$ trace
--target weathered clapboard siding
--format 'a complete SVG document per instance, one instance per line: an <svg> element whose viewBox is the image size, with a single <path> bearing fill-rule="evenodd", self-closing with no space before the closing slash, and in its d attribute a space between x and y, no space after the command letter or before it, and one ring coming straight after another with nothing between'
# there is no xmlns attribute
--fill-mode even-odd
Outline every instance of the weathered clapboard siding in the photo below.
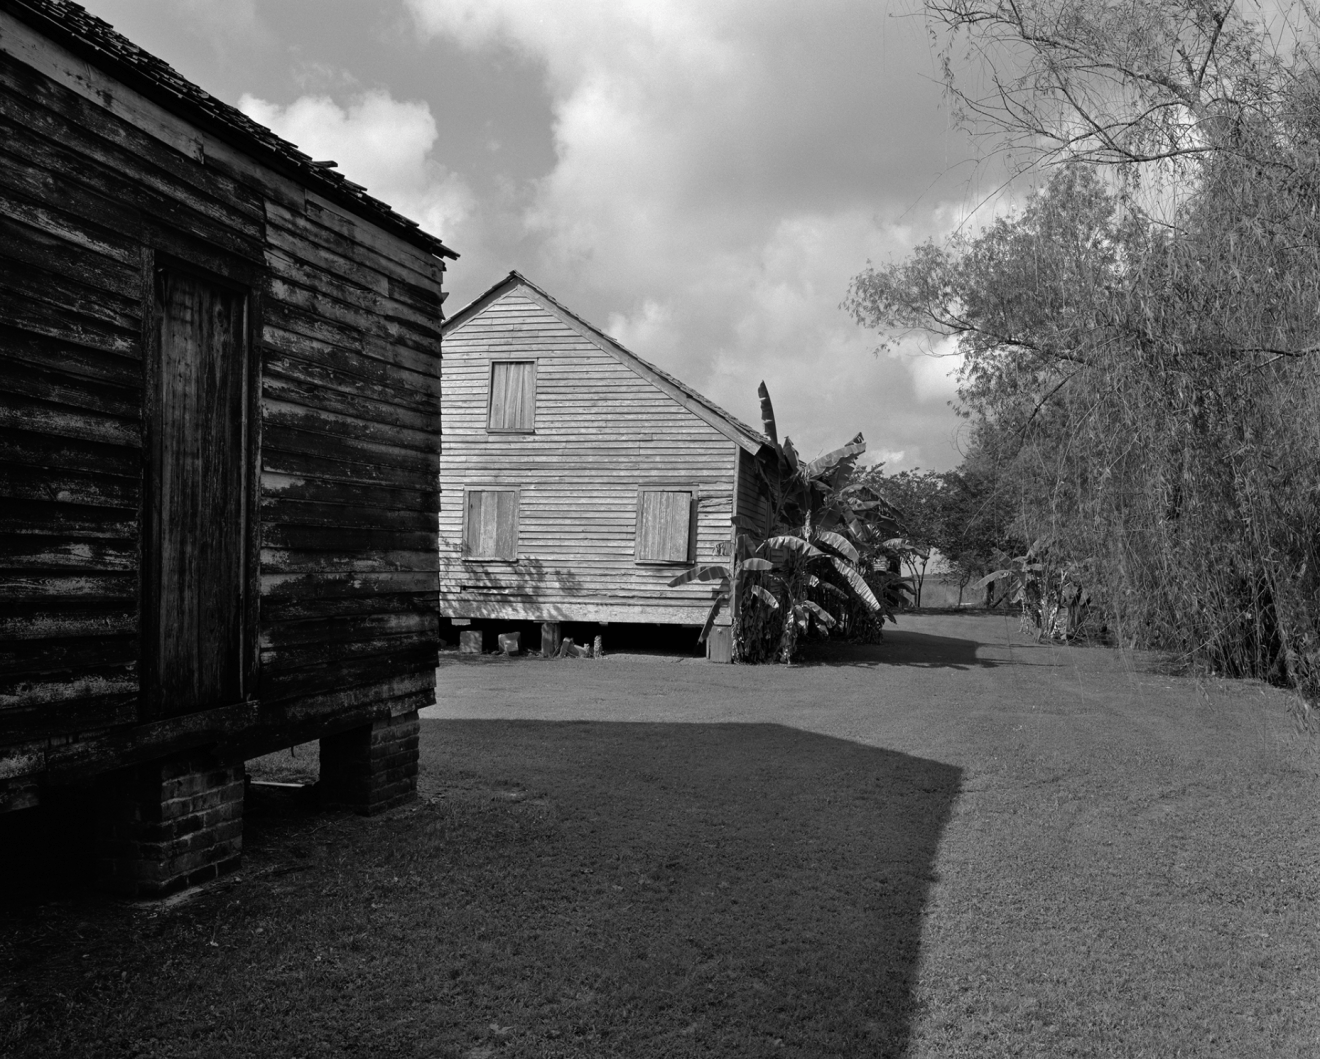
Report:
<svg viewBox="0 0 1320 1059"><path fill-rule="evenodd" d="M718 563L729 554L738 455L764 440L685 388L626 353L515 273L446 324L443 375L445 444L441 460L440 572L442 613L454 617L700 624L709 609L713 586L699 583L674 589L666 584L687 562L638 561L639 495L646 489L690 489L696 494L693 560ZM518 488L516 562L474 558L464 553L465 489ZM497 408L491 430L492 361L534 361L534 419L531 432L500 429L517 404L495 379Z"/></svg>
<svg viewBox="0 0 1320 1059"><path fill-rule="evenodd" d="M260 702L250 745L358 717L425 706L433 694L436 614L441 306L444 246L138 51L79 9L42 0L0 0L0 334L0 781L73 761L113 765L97 747L125 745L105 732L177 712L230 706L214 697ZM199 377L179 391L186 406L175 440L160 436L159 322L165 312L158 275L196 278L232 294L237 346L223 416L202 417L209 383ZM213 523L234 518L242 525L227 564L244 601L234 610L218 581L210 611L176 614L153 627L161 548L146 538L159 497L173 495L159 468L175 458L175 481L188 486L195 459L216 462L213 492L177 494L201 546L184 541L173 562L184 580L204 576L195 559ZM148 702L176 639L215 638L214 622L241 625L242 674L228 651L215 655L213 690L164 691L169 702ZM222 436L209 421L236 417L242 428ZM212 447L193 453L195 437Z"/></svg>

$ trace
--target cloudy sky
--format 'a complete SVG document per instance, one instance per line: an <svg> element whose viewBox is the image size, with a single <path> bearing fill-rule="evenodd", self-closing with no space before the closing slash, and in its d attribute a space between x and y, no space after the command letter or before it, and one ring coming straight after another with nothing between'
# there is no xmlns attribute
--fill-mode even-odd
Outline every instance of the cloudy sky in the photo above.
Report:
<svg viewBox="0 0 1320 1059"><path fill-rule="evenodd" d="M924 25L897 0L540 0L83 0L86 7L214 94L235 105L417 220L463 256L448 269L449 311L461 307L515 267L582 316L755 426L757 382L767 381L781 427L807 456L818 455L863 430L872 454L892 468L949 468L959 461L950 358L924 355L914 342L898 353L874 354L878 337L857 327L840 308L850 278L867 264L901 258L917 242L947 233L996 183L964 134L952 126L938 81L938 63Z"/></svg>

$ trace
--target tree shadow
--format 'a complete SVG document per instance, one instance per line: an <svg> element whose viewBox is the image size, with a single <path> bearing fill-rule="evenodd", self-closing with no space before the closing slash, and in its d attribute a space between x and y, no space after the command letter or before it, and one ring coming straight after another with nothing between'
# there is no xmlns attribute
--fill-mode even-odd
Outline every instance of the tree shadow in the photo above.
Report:
<svg viewBox="0 0 1320 1059"><path fill-rule="evenodd" d="M806 665L878 667L899 666L921 668L948 668L962 670L978 668L993 668L1007 664L1017 664L977 656L981 641L891 628L886 628L883 642L876 644L855 644L829 641L809 644L804 648L802 663Z"/></svg>

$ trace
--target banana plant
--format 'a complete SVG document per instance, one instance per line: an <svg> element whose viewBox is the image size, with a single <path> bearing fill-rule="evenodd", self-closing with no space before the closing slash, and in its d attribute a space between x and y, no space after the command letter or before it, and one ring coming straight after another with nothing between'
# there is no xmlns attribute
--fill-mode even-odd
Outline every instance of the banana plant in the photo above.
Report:
<svg viewBox="0 0 1320 1059"><path fill-rule="evenodd" d="M698 565L669 581L670 587L699 582L716 582L715 596L698 639L704 642L720 613L736 601L738 609L734 615L740 660L760 660L759 655L773 653L780 661L791 661L797 654L798 644L813 620L827 630L836 626L839 620L819 600L825 597L846 601L852 596L873 613L882 613L883 606L857 566L858 552L840 533L820 530L810 538L784 532L757 542L744 533L738 537L733 565ZM757 642L764 638L750 631L768 627L775 633L770 651L757 650Z"/></svg>
<svg viewBox="0 0 1320 1059"><path fill-rule="evenodd" d="M1082 634L1093 601L1087 583L1092 580L1088 562L1060 562L1051 555L1052 539L1043 536L1032 543L1026 554L1012 558L1010 566L990 573L971 586L972 590L978 590L1000 581L1008 581L1006 596L1009 602L1020 605L1022 630L1035 633L1037 639L1068 640Z"/></svg>
<svg viewBox="0 0 1320 1059"><path fill-rule="evenodd" d="M731 565L698 565L671 580L671 586L700 582L715 582L714 598L699 638L704 642L722 610L732 608L735 656L746 662L772 657L790 662L813 624L827 631L837 627L856 610L878 617L877 625L893 618L893 582L901 580L876 564L883 541L893 537L897 524L884 498L853 483L857 459L867 448L861 433L847 444L815 460L802 462L789 438L780 443L769 393L763 381L759 388L763 426L774 457L767 466L757 463L771 506L771 534L761 540L742 533L737 538Z"/></svg>

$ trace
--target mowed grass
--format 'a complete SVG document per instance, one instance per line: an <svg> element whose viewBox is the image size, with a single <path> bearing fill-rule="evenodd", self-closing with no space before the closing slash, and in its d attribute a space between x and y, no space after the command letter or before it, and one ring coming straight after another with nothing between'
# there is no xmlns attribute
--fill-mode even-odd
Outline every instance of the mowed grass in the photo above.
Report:
<svg viewBox="0 0 1320 1059"><path fill-rule="evenodd" d="M1311 1056L1320 1054L1320 846L1313 823L1319 772L1315 739L1294 733L1282 695L1254 685L1187 680L1111 651L1038 647L996 619L910 618L881 648L819 651L816 664L785 670L607 658L604 662L482 662L441 668L441 704L423 724L422 801L378 819L312 813L268 792L253 796L243 873L176 907L126 905L74 891L12 897L3 915L0 1048L18 1056L764 1056Z"/></svg>

